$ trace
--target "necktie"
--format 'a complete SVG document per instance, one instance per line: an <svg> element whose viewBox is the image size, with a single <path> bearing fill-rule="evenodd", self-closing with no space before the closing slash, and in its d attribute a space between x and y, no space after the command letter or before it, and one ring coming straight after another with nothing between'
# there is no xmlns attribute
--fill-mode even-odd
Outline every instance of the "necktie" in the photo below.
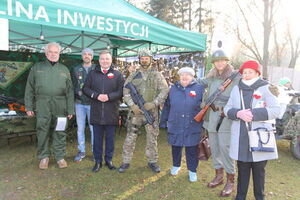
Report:
<svg viewBox="0 0 300 200"><path fill-rule="evenodd" d="M102 70L104 74L107 74L108 70L106 69L104 69Z"/></svg>

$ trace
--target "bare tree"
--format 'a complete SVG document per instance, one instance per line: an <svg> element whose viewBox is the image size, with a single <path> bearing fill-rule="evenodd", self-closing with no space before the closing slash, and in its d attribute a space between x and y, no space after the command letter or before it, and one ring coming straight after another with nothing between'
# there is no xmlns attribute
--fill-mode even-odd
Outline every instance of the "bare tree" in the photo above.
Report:
<svg viewBox="0 0 300 200"><path fill-rule="evenodd" d="M188 20L189 24L189 30L192 30L192 0L188 0L188 4L189 18Z"/></svg>
<svg viewBox="0 0 300 200"><path fill-rule="evenodd" d="M291 57L288 67L290 68L294 68L296 64L298 57L299 59L300 53L300 36L299 36L296 38L293 37L291 32L292 32L289 26L288 31L288 40L290 45Z"/></svg>
<svg viewBox="0 0 300 200"><path fill-rule="evenodd" d="M286 55L287 47L288 43L289 43L287 35L287 32L284 33L283 36L279 36L278 36L277 27L278 26L273 25L273 33L274 43L273 54L271 50L270 61L271 64L272 60L275 60L275 62L272 62L277 66L281 66L282 64L282 58ZM280 41L279 38L279 37L280 37Z"/></svg>
<svg viewBox="0 0 300 200"><path fill-rule="evenodd" d="M276 0L263 0L264 2L264 19L263 23L264 33L263 54L263 64L262 62L263 68L263 77L266 78L268 77L268 73L267 68L269 60L269 45L271 29L271 26L273 22L273 18L274 2Z"/></svg>
<svg viewBox="0 0 300 200"><path fill-rule="evenodd" d="M262 24L263 32L263 42L262 51L259 45L260 44L257 40L257 38L250 24L249 20L249 16L246 14L245 9L243 9L241 5L240 0L235 0L236 3L246 27L246 31L250 37L250 42L244 38L244 33L243 35L241 31L239 25L237 25L236 29L236 33L239 40L253 55L257 60L258 62L262 64L263 68L263 77L267 79L268 75L267 68L269 60L269 47L270 37L272 29L273 19L274 21L274 15L275 1L278 1L276 0L262 0L263 4L263 11L262 16L263 14L262 20L259 22ZM258 6L254 1L252 1L248 4L247 5L247 9L251 10L252 16L253 14L255 9L259 8L259 4Z"/></svg>

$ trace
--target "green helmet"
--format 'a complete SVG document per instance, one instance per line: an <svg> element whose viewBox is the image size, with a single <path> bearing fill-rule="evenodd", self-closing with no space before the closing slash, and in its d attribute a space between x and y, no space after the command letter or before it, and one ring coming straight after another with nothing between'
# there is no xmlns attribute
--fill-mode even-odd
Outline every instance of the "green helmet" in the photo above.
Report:
<svg viewBox="0 0 300 200"><path fill-rule="evenodd" d="M139 57L143 56L147 56L152 57L152 55L151 51L146 49L143 49L139 51L138 55Z"/></svg>
<svg viewBox="0 0 300 200"><path fill-rule="evenodd" d="M212 55L211 62L214 63L216 61L220 60L224 60L229 61L229 59L226 54L225 54L223 50L219 50L215 51Z"/></svg>

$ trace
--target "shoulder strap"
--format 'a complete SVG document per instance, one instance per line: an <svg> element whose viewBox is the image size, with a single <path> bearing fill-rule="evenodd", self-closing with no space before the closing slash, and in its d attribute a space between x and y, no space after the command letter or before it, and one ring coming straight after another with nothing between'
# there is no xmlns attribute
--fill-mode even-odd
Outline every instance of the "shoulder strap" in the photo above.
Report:
<svg viewBox="0 0 300 200"><path fill-rule="evenodd" d="M240 88L240 95L242 107L243 110L245 110L245 105L244 101L243 94L242 90ZM249 132L252 128L250 127L252 127L252 123L249 123L245 122L246 127Z"/></svg>

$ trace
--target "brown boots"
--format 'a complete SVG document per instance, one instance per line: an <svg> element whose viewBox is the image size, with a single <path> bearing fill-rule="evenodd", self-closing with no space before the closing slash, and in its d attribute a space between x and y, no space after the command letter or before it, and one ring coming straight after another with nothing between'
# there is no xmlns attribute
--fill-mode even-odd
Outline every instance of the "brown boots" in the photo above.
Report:
<svg viewBox="0 0 300 200"><path fill-rule="evenodd" d="M233 191L234 185L234 178L235 174L228 174L227 172L227 181L222 191L221 190L220 196L225 197L226 197L230 196Z"/></svg>
<svg viewBox="0 0 300 200"><path fill-rule="evenodd" d="M209 183L208 184L207 186L211 188L213 188L219 185L223 184L224 177L223 176L223 170L224 172L223 168L219 168L221 169L217 169L215 170L216 174L215 178Z"/></svg>
<svg viewBox="0 0 300 200"><path fill-rule="evenodd" d="M223 189L220 194L221 197L226 197L230 196L233 190L234 186L234 174L228 174L227 172L227 180L225 185ZM213 188L217 187L219 185L223 184L224 178L223 172L224 172L223 168L219 168L221 169L216 169L216 175L214 179L207 185L208 187Z"/></svg>
<svg viewBox="0 0 300 200"><path fill-rule="evenodd" d="M63 159L62 159L58 161L57 160L58 168L62 169L67 167L67 162Z"/></svg>
<svg viewBox="0 0 300 200"><path fill-rule="evenodd" d="M44 170L48 168L49 158L50 157L46 157L46 158L41 159L39 164L39 168L43 170Z"/></svg>
<svg viewBox="0 0 300 200"><path fill-rule="evenodd" d="M48 157L41 159L39 164L39 168L43 170L47 169L49 164L49 157ZM67 162L63 159L62 159L58 161L57 160L58 168L63 169L61 168L66 168L67 166Z"/></svg>

